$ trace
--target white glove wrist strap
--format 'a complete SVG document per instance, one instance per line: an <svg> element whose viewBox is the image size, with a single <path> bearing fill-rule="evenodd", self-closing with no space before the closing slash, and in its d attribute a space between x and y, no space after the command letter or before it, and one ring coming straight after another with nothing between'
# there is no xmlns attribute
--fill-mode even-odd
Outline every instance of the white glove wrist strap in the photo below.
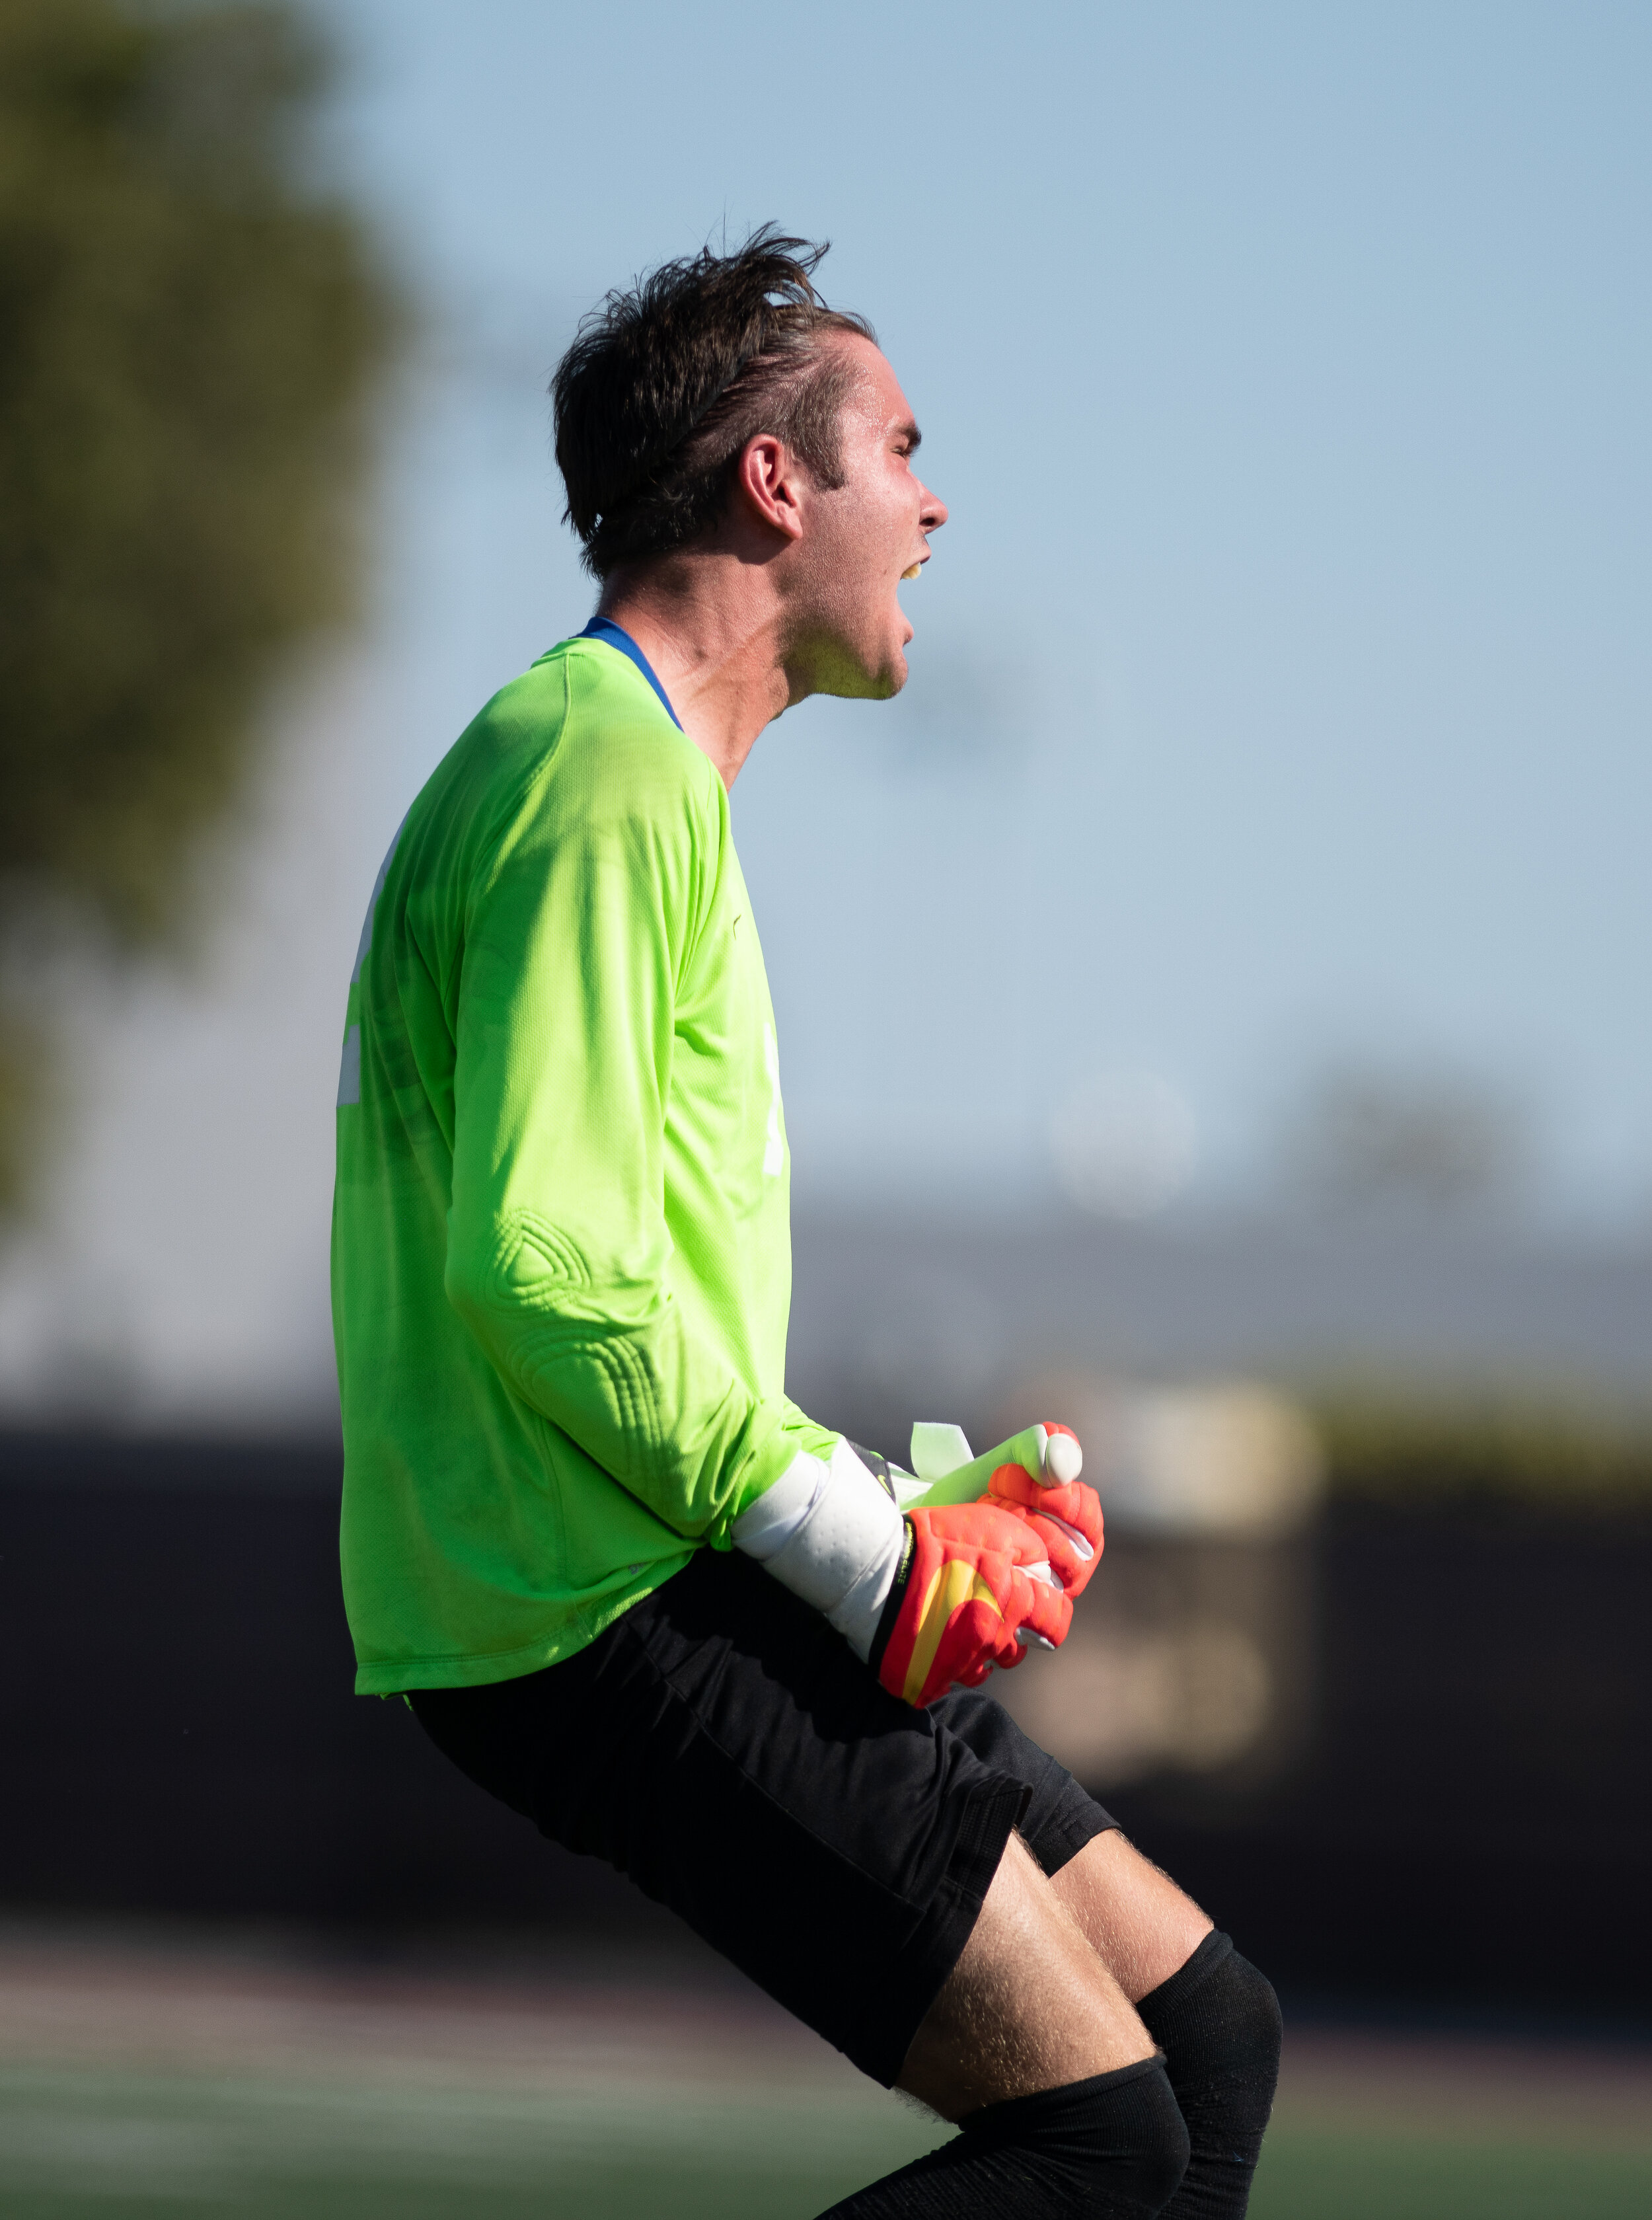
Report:
<svg viewBox="0 0 1652 2220"><path fill-rule="evenodd" d="M904 1538L902 1517L898 1506L847 1444L839 1439L828 1462L801 1451L783 1475L733 1522L733 1543L825 1617L864 1661L898 1568Z"/></svg>

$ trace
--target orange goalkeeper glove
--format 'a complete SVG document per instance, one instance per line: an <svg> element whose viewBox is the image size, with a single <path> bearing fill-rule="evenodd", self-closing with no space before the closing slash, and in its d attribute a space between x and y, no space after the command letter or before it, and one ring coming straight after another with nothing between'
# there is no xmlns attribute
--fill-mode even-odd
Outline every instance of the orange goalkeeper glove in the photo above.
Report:
<svg viewBox="0 0 1652 2220"><path fill-rule="evenodd" d="M926 1706L952 1686L978 1687L995 1664L1004 1668L1019 1663L1032 1638L1054 1648L1066 1637L1072 1610L1064 1592L1052 1580L1043 1545L1027 1520L1005 1506L982 1502L908 1512L905 1547L868 1657L885 1689L919 1707Z"/></svg>
<svg viewBox="0 0 1652 2220"><path fill-rule="evenodd" d="M1103 1549L1103 1518L1096 1491L1079 1481L1083 1453L1070 1428L1050 1422L1031 1430L1039 1463L1038 1478L1019 1461L1002 1462L993 1471L983 1502L995 1504L1021 1518L1034 1532L1068 1599L1076 1598L1088 1581Z"/></svg>

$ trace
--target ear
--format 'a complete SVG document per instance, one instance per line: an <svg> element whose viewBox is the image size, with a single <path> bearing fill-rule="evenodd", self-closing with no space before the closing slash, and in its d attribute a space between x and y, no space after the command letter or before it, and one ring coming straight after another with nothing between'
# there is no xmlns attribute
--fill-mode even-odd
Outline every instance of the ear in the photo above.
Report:
<svg viewBox="0 0 1652 2220"><path fill-rule="evenodd" d="M785 442L772 433L758 433L748 441L738 458L735 474L736 497L744 504L749 515L790 539L801 539L803 531L801 502L803 468Z"/></svg>

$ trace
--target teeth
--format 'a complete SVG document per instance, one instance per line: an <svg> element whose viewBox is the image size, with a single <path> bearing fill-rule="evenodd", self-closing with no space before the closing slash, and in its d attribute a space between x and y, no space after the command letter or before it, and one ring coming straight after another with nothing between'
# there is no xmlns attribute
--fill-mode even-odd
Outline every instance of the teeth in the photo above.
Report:
<svg viewBox="0 0 1652 2220"><path fill-rule="evenodd" d="M920 574L921 565L920 562L915 562L901 573L903 580L915 579Z"/></svg>

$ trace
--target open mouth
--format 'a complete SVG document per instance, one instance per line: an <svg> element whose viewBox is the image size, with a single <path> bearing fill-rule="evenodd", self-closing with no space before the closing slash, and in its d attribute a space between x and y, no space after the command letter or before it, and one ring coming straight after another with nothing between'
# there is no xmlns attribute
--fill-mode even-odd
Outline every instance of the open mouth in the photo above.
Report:
<svg viewBox="0 0 1652 2220"><path fill-rule="evenodd" d="M914 579L919 577L921 568L921 560L913 563L902 571L901 577L903 581Z"/></svg>

